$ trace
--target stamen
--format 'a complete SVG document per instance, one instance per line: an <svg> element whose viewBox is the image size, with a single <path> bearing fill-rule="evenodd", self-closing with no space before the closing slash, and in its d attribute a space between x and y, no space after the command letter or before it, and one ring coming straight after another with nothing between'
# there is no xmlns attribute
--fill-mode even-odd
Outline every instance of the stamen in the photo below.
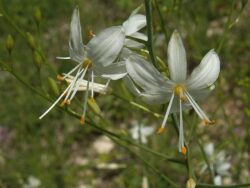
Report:
<svg viewBox="0 0 250 188"><path fill-rule="evenodd" d="M171 109L174 98L174 92L173 92L169 102L169 104L166 111L163 121L161 126L157 132L158 134L162 133L166 124L170 111L170 109Z"/></svg>
<svg viewBox="0 0 250 188"><path fill-rule="evenodd" d="M94 37L95 35L92 30L89 30L88 32L88 36L90 39Z"/></svg>
<svg viewBox="0 0 250 188"><path fill-rule="evenodd" d="M55 105L64 97L65 93L69 90L70 86L70 84L64 91L57 99L43 114L39 117L40 121L48 112L49 114L50 110L52 110Z"/></svg>
<svg viewBox="0 0 250 188"><path fill-rule="evenodd" d="M80 119L80 124L83 125L85 124L85 116L83 114Z"/></svg>
<svg viewBox="0 0 250 188"><path fill-rule="evenodd" d="M182 101L180 98L179 103L180 110L179 108L180 112L180 121L179 136L179 151L182 152L182 148L184 147L184 134L183 123L182 108Z"/></svg>
<svg viewBox="0 0 250 188"><path fill-rule="evenodd" d="M60 104L60 107L64 107L67 102L67 100L63 100Z"/></svg>
<svg viewBox="0 0 250 188"><path fill-rule="evenodd" d="M160 134L164 132L165 128L166 127L161 127L157 130L157 134Z"/></svg>
<svg viewBox="0 0 250 188"><path fill-rule="evenodd" d="M203 124L206 125L211 125L215 124L215 121L213 120L210 121L209 119L203 119Z"/></svg>
<svg viewBox="0 0 250 188"><path fill-rule="evenodd" d="M181 149L181 153L184 155L188 154L187 153L187 149L184 145Z"/></svg>
<svg viewBox="0 0 250 188"><path fill-rule="evenodd" d="M206 114L204 112L195 101L190 94L186 91L187 92L185 92L188 99L195 110L196 112L202 120L207 120L204 122L213 122L211 121L210 121Z"/></svg>
<svg viewBox="0 0 250 188"><path fill-rule="evenodd" d="M81 66L80 62L78 65L73 68L73 69L63 76L63 80L64 79L68 77L71 76L71 75L75 70Z"/></svg>
<svg viewBox="0 0 250 188"><path fill-rule="evenodd" d="M89 76L88 78L87 87L84 98L83 111L82 117L85 117L87 108L87 102L89 90ZM82 121L80 121L81 123L82 125ZM85 121L85 118L84 119Z"/></svg>
<svg viewBox="0 0 250 188"><path fill-rule="evenodd" d="M56 78L58 79L56 80L63 81L64 80L64 76L63 78L62 76L58 74Z"/></svg>

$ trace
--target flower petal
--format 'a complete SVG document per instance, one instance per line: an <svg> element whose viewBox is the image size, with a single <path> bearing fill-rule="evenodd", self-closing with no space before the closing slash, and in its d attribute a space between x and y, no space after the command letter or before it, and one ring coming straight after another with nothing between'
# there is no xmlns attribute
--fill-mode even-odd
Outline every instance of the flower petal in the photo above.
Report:
<svg viewBox="0 0 250 188"><path fill-rule="evenodd" d="M124 44L127 48L140 49L144 48L145 46L145 45L139 42L129 39L125 39L125 44Z"/></svg>
<svg viewBox="0 0 250 188"><path fill-rule="evenodd" d="M174 31L171 37L168 47L168 64L170 73L170 77L173 81L178 82L183 82L186 78L187 73L187 69L186 54L184 46L182 42L181 37L177 31Z"/></svg>
<svg viewBox="0 0 250 188"><path fill-rule="evenodd" d="M126 36L129 36L133 34L141 29L146 26L146 16L141 14L133 14L122 24L124 25L122 25L125 30Z"/></svg>
<svg viewBox="0 0 250 188"><path fill-rule="evenodd" d="M118 56L124 44L125 36L124 29L120 26L114 26L104 30L100 33L91 39L87 46L88 48L88 55L89 57L95 65L107 66L114 62L114 61Z"/></svg>
<svg viewBox="0 0 250 188"><path fill-rule="evenodd" d="M138 86L140 86L143 90L148 91L162 91L171 92L173 86L172 85L169 80L159 73L158 70L153 67L154 66L141 57L137 55L131 55L126 61L126 67L128 72L130 76Z"/></svg>
<svg viewBox="0 0 250 188"><path fill-rule="evenodd" d="M212 85L210 87L202 89L196 90L190 90L188 91L191 96L196 100L198 101L206 99L208 97L215 87L216 86Z"/></svg>
<svg viewBox="0 0 250 188"><path fill-rule="evenodd" d="M81 26L80 21L79 10L77 6L74 10L71 21L70 30L69 48L69 51L71 59L79 63L81 63L85 54L84 46L82 42Z"/></svg>
<svg viewBox="0 0 250 188"><path fill-rule="evenodd" d="M127 74L123 79L124 82L126 86L130 91L132 93L136 96L139 96L141 92L140 91L136 86L129 76Z"/></svg>
<svg viewBox="0 0 250 188"><path fill-rule="evenodd" d="M112 80L117 80L121 78L122 78L127 75L126 65L124 61L120 62L114 63L108 66L104 67L96 66L94 69L95 74L98 75L102 76L102 77L111 79Z"/></svg>
<svg viewBox="0 0 250 188"><path fill-rule="evenodd" d="M170 99L171 95L172 94L167 92L163 93L165 92L159 93L154 93L142 92L139 97L145 102L149 104L157 105L158 104L163 104L167 103Z"/></svg>
<svg viewBox="0 0 250 188"><path fill-rule="evenodd" d="M130 34L131 37L145 41L149 40L148 39L147 35L144 34L139 32L137 32L133 33L131 36Z"/></svg>
<svg viewBox="0 0 250 188"><path fill-rule="evenodd" d="M186 84L188 89L202 89L211 86L217 79L219 75L220 69L220 61L218 56L214 50L210 50L205 56L202 60L199 66L195 68L190 76L187 80Z"/></svg>

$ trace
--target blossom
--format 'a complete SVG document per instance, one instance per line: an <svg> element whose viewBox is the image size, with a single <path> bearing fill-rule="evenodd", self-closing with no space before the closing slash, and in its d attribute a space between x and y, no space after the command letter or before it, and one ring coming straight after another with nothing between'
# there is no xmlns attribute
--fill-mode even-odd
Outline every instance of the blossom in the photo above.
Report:
<svg viewBox="0 0 250 188"><path fill-rule="evenodd" d="M155 128L151 126L146 126L142 124L138 124L138 122L135 122L133 126L130 130L130 133L132 137L134 140L138 140L141 139L141 142L144 144L148 143L147 142L147 137L153 134L155 130Z"/></svg>
<svg viewBox="0 0 250 188"><path fill-rule="evenodd" d="M168 66L170 74L170 79L161 74L156 68L142 57L136 56L130 56L126 61L127 70L130 77L126 81L127 85L133 93L137 95L149 104L163 104L169 102L162 124L158 132L159 133L163 132L169 115L172 112L179 112L180 116L179 139L179 151L185 154L187 150L184 144L184 138L183 123L182 110L185 108L192 107L205 124L211 124L213 123L199 106L196 101L206 98L210 92L214 87L213 83L217 80L220 70L220 61L218 56L214 50L210 50L201 61L200 65L195 68L189 77L187 77L187 65L185 49L178 31L174 31L171 37L168 47Z"/></svg>
<svg viewBox="0 0 250 188"><path fill-rule="evenodd" d="M229 170L231 166L230 162L229 161L230 158L226 157L225 151L223 150L215 154L214 145L213 143L209 143L204 146L204 150L207 157L208 161L209 164L205 163L205 161L202 165L202 167L200 173L202 173L208 168L208 164L212 172L214 176L214 183L217 185L222 185L222 177L230 175Z"/></svg>
<svg viewBox="0 0 250 188"><path fill-rule="evenodd" d="M81 26L80 22L79 9L75 7L72 17L70 27L69 52L69 57L59 57L59 59L70 59L76 62L77 64L72 70L62 76L58 76L58 80L64 80L69 81L69 85L48 110L43 113L38 119L42 119L63 97L64 99L60 106L64 106L66 104L70 104L77 91L83 87L86 88L83 112L81 118L81 123L84 123L87 105L88 91L91 90L91 98L93 99L95 90L97 85L94 81L95 76L99 76L109 79L105 87L107 87L110 79L115 80L122 78L127 74L126 68L124 60L124 56L119 57L120 54L128 54L129 49L125 50L125 48L133 47L135 48L140 47L139 43L133 42L129 39L125 38L128 36L144 40L147 39L144 34L137 32L142 28L146 26L146 20L145 16L137 13L138 9L132 12L129 18L120 26L113 26L103 30L103 31L96 35L92 35L92 39L85 46L82 41ZM87 82L83 80L86 74L87 76ZM102 90L106 90L106 88L102 88ZM100 85L97 86L100 90ZM73 77L72 74L76 74Z"/></svg>

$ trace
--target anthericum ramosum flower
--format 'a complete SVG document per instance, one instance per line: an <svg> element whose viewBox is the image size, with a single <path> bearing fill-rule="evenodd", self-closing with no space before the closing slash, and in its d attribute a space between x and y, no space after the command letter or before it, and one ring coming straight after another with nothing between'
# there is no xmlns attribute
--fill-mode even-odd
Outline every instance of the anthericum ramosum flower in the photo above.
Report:
<svg viewBox="0 0 250 188"><path fill-rule="evenodd" d="M179 151L186 155L187 150L184 144L184 140L183 121L182 112L184 108L192 106L195 111L203 121L205 125L211 124L213 123L199 106L196 101L206 98L214 86L213 83L217 80L220 70L220 61L218 56L214 50L210 50L201 61L200 65L195 68L189 77L187 77L187 68L186 53L180 36L178 32L175 30L171 37L168 47L168 66L170 74L170 79L164 76L150 63L143 58L138 56L131 56L126 61L127 72L134 82L134 83L129 79L127 80L127 84L132 92L142 98L146 102L152 104L163 104L169 102L162 124L157 133L163 132L167 122L168 117L170 113L179 111L180 115ZM141 90L136 87L139 86Z"/></svg>
<svg viewBox="0 0 250 188"><path fill-rule="evenodd" d="M79 9L75 7L72 17L70 27L69 51L70 57L61 57L58 59L70 59L78 63L72 70L62 76L58 75L58 80L66 80L72 78L72 74L74 74L73 79L70 80L70 84L48 110L43 113L38 119L42 119L62 98L63 100L60 106L64 106L65 104L69 104L74 97L79 88L83 86L83 80L86 74L87 76L87 84L85 83L86 90L85 95L85 99L88 99L88 91L91 90L91 99L93 100L96 83L95 85L94 80L95 76L100 76L109 79L106 85L108 85L110 79L115 80L122 78L127 74L125 63L123 58L119 58L119 56L124 49L132 46L136 48L139 47L139 43L133 42L125 37L129 36L143 40L147 40L144 34L137 32L142 28L146 26L146 20L145 16L137 13L138 9L132 12L129 18L120 26L116 26L110 27L104 30L97 35L93 35L87 46L83 44L82 39L81 26L80 22ZM83 111L81 118L81 123L84 123L87 104L87 100L85 100Z"/></svg>

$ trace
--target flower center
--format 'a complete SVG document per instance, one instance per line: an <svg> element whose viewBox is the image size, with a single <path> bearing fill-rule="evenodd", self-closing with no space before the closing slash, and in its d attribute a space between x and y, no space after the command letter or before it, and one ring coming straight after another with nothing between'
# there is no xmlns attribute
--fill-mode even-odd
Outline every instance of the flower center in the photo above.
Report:
<svg viewBox="0 0 250 188"><path fill-rule="evenodd" d="M85 59L82 64L83 69L84 68L89 67L91 67L92 63L93 62L89 59Z"/></svg>
<svg viewBox="0 0 250 188"><path fill-rule="evenodd" d="M184 95L184 91L185 89L183 85L177 84L174 89L175 93L182 101L186 101L187 99L188 98Z"/></svg>

